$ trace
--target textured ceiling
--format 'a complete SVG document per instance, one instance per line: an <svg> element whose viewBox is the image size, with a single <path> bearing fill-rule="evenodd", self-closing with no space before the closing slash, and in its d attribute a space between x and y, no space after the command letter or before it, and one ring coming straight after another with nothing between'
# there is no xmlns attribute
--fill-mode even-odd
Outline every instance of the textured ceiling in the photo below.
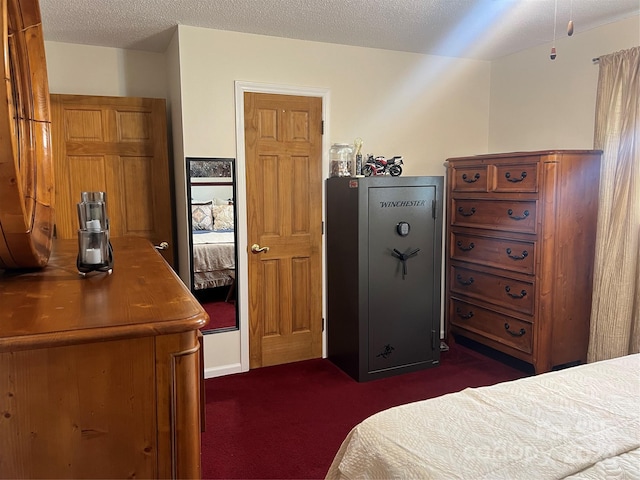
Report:
<svg viewBox="0 0 640 480"><path fill-rule="evenodd" d="M40 0L45 40L160 52L164 52L178 24L184 25L315 41L466 58L493 59L552 41L554 33L554 11L557 2L557 37L566 36L567 22L572 19L577 33L624 18L640 14L640 0Z"/></svg>

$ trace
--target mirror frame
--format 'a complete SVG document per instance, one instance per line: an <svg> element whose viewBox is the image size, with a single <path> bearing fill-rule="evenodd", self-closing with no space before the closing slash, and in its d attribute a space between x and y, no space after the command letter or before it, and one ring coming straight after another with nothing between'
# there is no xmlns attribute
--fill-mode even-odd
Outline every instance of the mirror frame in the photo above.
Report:
<svg viewBox="0 0 640 480"><path fill-rule="evenodd" d="M236 267L235 278L235 294L237 299L237 291L239 283L237 264L238 266L238 236L237 229L238 225L236 175L236 159L225 157L186 157L186 179L187 209L188 219L187 223L189 227L188 233L189 255L191 290L195 297L199 291L195 289L195 280L193 260L193 240L191 215L192 205L192 162L226 162L231 164L230 172L230 176L214 175L210 177L193 177L196 178L220 178L229 179L229 182L219 182L224 185L231 184L234 204L233 214L234 224L234 259ZM201 330L202 334L209 334L226 332L239 330L239 322L240 316L238 302L235 302L235 326L219 328L205 328Z"/></svg>
<svg viewBox="0 0 640 480"><path fill-rule="evenodd" d="M0 139L0 155L2 159L0 171L0 182L2 194L0 206L0 269L41 268L47 266L52 249L54 218L54 183L51 138L50 102L43 33L39 4L37 0L1 0L0 5L0 30L2 37L2 63L0 67L4 76L4 84L0 89Z"/></svg>

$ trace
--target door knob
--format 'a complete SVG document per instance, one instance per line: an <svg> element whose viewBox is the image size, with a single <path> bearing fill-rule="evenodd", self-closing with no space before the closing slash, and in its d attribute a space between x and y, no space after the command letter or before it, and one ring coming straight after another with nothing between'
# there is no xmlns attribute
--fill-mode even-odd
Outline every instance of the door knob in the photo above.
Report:
<svg viewBox="0 0 640 480"><path fill-rule="evenodd" d="M170 247L169 246L168 242L164 241L157 245L154 246L156 250L166 250Z"/></svg>
<svg viewBox="0 0 640 480"><path fill-rule="evenodd" d="M251 247L251 251L254 253L267 252L269 251L269 247L261 247L257 244L253 244Z"/></svg>

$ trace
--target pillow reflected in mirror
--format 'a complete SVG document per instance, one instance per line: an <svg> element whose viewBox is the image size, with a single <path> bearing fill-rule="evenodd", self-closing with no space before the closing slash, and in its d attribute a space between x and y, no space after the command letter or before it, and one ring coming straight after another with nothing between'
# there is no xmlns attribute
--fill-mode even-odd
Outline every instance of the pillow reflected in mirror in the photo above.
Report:
<svg viewBox="0 0 640 480"><path fill-rule="evenodd" d="M192 224L192 230L212 230L214 229L212 213L212 202L207 202L205 203L193 203L191 208Z"/></svg>
<svg viewBox="0 0 640 480"><path fill-rule="evenodd" d="M213 205L211 209L213 216L213 230L218 231L223 230L230 231L234 229L234 214L233 205Z"/></svg>

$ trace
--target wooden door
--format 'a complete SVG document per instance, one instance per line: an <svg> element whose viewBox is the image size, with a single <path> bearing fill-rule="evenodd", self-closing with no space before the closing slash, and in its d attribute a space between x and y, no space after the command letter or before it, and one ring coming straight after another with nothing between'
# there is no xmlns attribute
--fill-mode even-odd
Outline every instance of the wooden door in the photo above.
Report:
<svg viewBox="0 0 640 480"><path fill-rule="evenodd" d="M165 99L64 95L51 95L52 125L52 143L54 155L56 200L55 221L57 238L77 238L78 222L76 206L82 191L106 191L111 237L140 236L148 239L156 245L166 241L169 245L162 253L171 266L174 261L171 190L170 191ZM113 256L117 263L117 251Z"/></svg>
<svg viewBox="0 0 640 480"><path fill-rule="evenodd" d="M322 145L322 98L250 93L245 93L245 134L249 257L248 269L250 368L279 364L320 357L322 352L322 273L321 269ZM259 252L251 252L253 243L266 250Z"/></svg>

